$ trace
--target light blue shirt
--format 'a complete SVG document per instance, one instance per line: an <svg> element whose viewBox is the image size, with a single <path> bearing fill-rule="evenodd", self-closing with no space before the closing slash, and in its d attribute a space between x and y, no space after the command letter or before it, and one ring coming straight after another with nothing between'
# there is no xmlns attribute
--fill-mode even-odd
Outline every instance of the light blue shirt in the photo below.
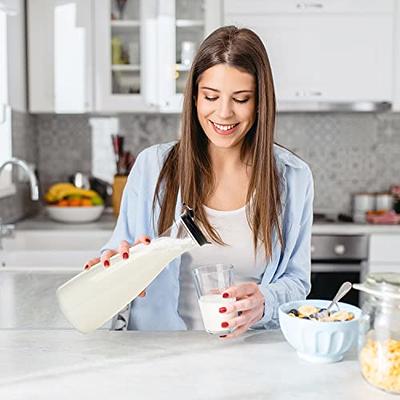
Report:
<svg viewBox="0 0 400 400"><path fill-rule="evenodd" d="M259 287L265 298L264 317L251 328L275 328L279 326L278 309L281 304L290 301L305 299L310 290L312 206L314 192L312 174L306 163L284 148L274 145L274 153L278 170L281 178L282 219L282 230L284 242L284 249L280 245L275 231L273 239L273 251L272 256L265 268ZM165 158L174 143L151 146L140 153L130 174L122 198L120 212L115 229L110 239L101 249L117 249L122 239L132 243L141 235L147 235L153 238L157 237L156 226L160 208L156 208L156 214L154 220L152 209L154 192L158 177ZM128 329L147 330L187 330L186 326L178 311L180 287L179 281L181 257L178 257L169 264L147 288L145 297L139 297L130 303ZM174 217L178 220L181 210L181 201L179 193Z"/></svg>

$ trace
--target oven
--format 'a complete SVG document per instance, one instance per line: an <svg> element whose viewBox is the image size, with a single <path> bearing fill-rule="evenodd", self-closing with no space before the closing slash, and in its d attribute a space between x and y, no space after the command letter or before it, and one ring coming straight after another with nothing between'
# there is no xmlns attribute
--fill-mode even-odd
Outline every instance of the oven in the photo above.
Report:
<svg viewBox="0 0 400 400"><path fill-rule="evenodd" d="M318 234L313 234L311 242L311 291L308 297L310 299L321 299L332 300L337 291L343 282L348 281L352 283L358 283L363 279L368 257L368 235L350 235ZM359 306L359 293L355 290L351 290L341 301Z"/></svg>

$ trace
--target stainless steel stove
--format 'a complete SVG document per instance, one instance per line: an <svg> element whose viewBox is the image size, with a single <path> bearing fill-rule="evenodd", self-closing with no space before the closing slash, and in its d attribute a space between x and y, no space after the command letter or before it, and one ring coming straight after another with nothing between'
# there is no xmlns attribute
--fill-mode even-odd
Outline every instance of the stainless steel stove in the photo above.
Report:
<svg viewBox="0 0 400 400"><path fill-rule="evenodd" d="M359 282L362 278L362 274L368 258L368 239L367 235L359 234L339 235L335 234L316 234L312 234L311 251L311 281L312 287L311 292L308 298L323 299L331 300L343 282L348 281L355 283ZM338 219L340 218L328 217L324 215L314 214L314 224L325 223L344 223ZM352 290L343 299L342 301L359 306L358 291Z"/></svg>

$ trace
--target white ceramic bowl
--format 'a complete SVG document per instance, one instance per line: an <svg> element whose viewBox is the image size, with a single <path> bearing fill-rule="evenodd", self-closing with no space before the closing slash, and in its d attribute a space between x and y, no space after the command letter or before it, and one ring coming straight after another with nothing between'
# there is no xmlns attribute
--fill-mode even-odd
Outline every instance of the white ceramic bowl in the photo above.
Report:
<svg viewBox="0 0 400 400"><path fill-rule="evenodd" d="M308 361L313 362L324 363L340 361L343 357L344 353L350 349L357 340L359 319L361 315L361 310L353 305L343 303L339 303L340 310L344 310L352 312L355 316L354 320L339 322L322 322L298 318L289 316L287 312L292 309L297 309L303 305L312 305L321 308L325 308L329 305L330 301L322 300L304 300L285 303L279 307L279 319L282 332L289 344L296 349L299 357Z"/></svg>
<svg viewBox="0 0 400 400"><path fill-rule="evenodd" d="M56 221L70 223L82 223L94 221L98 219L101 215L104 209L103 204L98 206L76 207L46 206L47 211L50 218Z"/></svg>

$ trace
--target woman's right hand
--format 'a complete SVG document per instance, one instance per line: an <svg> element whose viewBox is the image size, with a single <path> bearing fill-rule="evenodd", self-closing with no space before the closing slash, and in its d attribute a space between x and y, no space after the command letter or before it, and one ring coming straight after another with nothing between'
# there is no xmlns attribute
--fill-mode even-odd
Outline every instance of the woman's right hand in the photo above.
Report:
<svg viewBox="0 0 400 400"><path fill-rule="evenodd" d="M94 258L90 260L85 264L84 269L86 270L90 269L94 265L100 262L103 264L104 268L110 267L110 258L115 255L119 253L123 259L129 259L129 250L131 246L128 242L124 240L120 244L117 251L112 249L104 251L101 257ZM133 245L134 246L140 243L142 243L146 245L150 244L151 240L149 236L141 235L135 242ZM145 290L139 294L140 298L145 296Z"/></svg>

